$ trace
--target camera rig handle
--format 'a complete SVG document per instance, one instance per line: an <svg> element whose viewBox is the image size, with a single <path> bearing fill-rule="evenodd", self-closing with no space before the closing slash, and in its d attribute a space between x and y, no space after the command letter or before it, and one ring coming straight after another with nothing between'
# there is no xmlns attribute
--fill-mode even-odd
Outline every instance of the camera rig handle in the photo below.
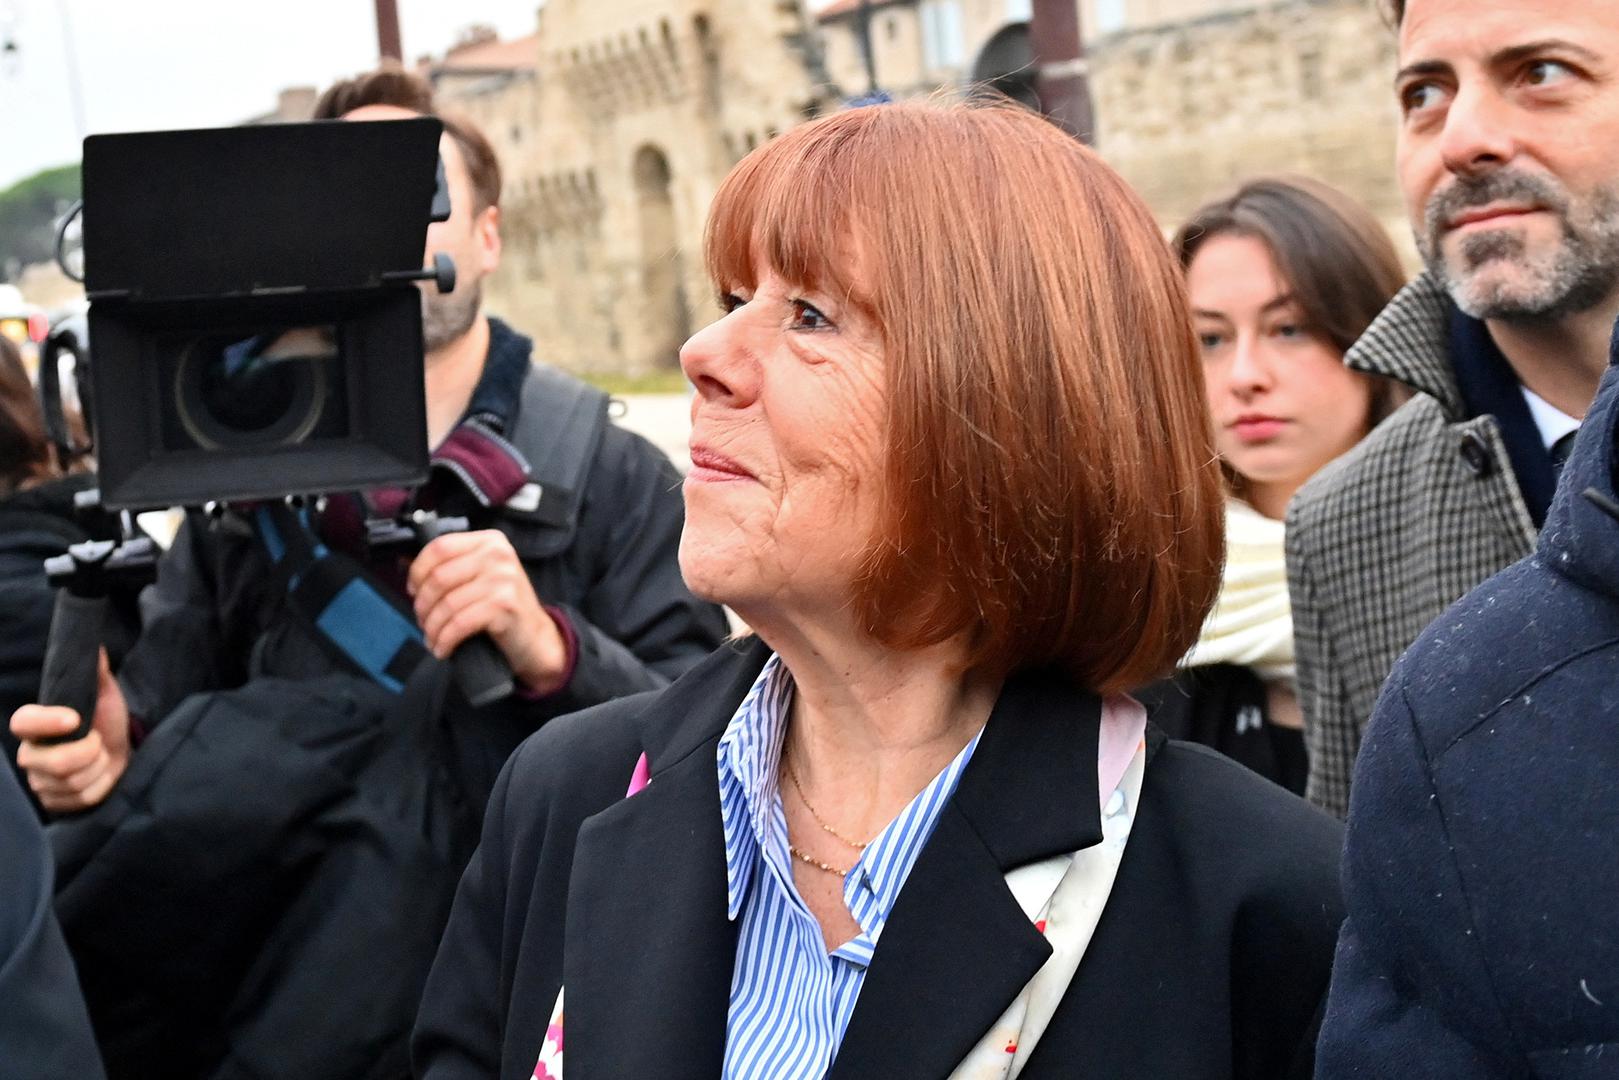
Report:
<svg viewBox="0 0 1619 1080"><path fill-rule="evenodd" d="M65 554L47 560L44 565L48 580L57 589L42 671L39 698L42 704L70 707L78 712L80 721L72 733L40 741L53 744L75 741L89 734L97 700L99 656L111 592L115 585L141 586L153 580L159 555L158 547L150 537L134 536L126 518L124 540L90 541L74 545ZM82 494L76 503L85 504Z"/></svg>
<svg viewBox="0 0 1619 1080"><path fill-rule="evenodd" d="M474 707L481 707L506 698L515 690L515 681L511 666L488 634L478 634L466 640L455 649L450 661L453 675L464 696ZM418 551L440 536L468 531L471 523L464 517L442 517L430 511L418 510L396 518L372 519L366 522L367 542L372 551L383 551L388 549Z"/></svg>

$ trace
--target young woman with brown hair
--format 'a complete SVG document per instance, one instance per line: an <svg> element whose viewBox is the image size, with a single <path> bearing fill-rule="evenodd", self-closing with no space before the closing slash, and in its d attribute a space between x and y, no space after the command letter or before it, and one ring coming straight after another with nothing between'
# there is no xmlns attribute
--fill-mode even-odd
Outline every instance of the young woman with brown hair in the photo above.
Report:
<svg viewBox="0 0 1619 1080"><path fill-rule="evenodd" d="M1366 209L1326 184L1303 178L1258 178L1193 213L1171 243L1185 271L1217 447L1226 484L1227 561L1220 597L1176 679L1143 692L1156 720L1172 735L1212 746L1301 795L1308 775L1300 711L1293 683L1293 633L1283 549L1283 514L1292 495L1320 468L1355 445L1396 404L1394 384L1349 370L1343 355L1405 281L1388 234Z"/></svg>

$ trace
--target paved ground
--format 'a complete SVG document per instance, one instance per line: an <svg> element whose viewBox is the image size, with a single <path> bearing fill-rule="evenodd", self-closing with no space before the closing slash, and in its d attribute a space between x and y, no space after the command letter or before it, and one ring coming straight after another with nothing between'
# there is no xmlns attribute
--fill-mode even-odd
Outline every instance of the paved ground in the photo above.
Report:
<svg viewBox="0 0 1619 1080"><path fill-rule="evenodd" d="M615 407L616 423L641 435L663 450L683 473L691 468L687 440L690 428L690 396L685 393L667 394L626 395L618 399L623 404L621 416Z"/></svg>

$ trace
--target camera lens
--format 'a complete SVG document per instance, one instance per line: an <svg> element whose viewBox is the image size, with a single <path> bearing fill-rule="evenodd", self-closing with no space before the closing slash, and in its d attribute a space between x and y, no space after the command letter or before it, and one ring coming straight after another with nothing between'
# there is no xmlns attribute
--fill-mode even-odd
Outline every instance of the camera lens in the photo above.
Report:
<svg viewBox="0 0 1619 1080"><path fill-rule="evenodd" d="M190 342L175 370L175 395L180 421L188 437L204 449L240 448L298 444L307 438L321 418L338 355L335 330L330 327L279 328L247 336L206 336Z"/></svg>

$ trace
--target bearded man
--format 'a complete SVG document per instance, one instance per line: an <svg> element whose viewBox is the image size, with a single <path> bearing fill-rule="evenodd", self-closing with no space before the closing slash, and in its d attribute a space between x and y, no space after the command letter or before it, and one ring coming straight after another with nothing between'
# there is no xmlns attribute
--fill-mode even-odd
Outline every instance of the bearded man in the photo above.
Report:
<svg viewBox="0 0 1619 1080"><path fill-rule="evenodd" d="M1457 598L1533 549L1567 452L1606 366L1608 336L1619 309L1619 6L1546 0L1395 0L1400 69L1393 82L1402 117L1398 138L1397 173L1427 270L1395 298L1345 357L1350 367L1403 382L1415 396L1350 453L1315 476L1289 508L1287 553L1297 649L1298 685L1311 761L1308 797L1340 818L1348 812L1352 769L1380 688L1398 656Z"/></svg>

